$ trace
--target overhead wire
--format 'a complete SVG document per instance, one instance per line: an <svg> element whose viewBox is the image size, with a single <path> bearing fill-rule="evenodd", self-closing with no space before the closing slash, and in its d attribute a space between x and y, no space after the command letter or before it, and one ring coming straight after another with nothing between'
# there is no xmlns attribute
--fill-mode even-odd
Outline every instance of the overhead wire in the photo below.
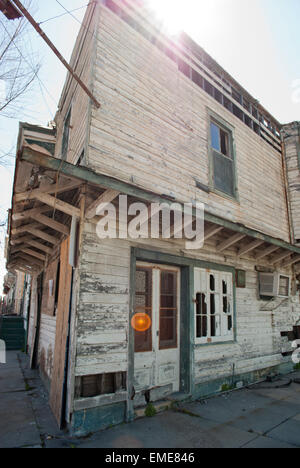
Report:
<svg viewBox="0 0 300 468"><path fill-rule="evenodd" d="M43 87L47 93L51 99L52 99L56 106L57 106L57 99L54 98L49 91L41 79L38 74L38 72L30 62L24 55L16 43L13 36L11 34L3 23L2 21L1 23L5 31L9 37L22 58L27 64L31 69L37 79L39 83L40 88L43 100L52 118L53 114L47 102L43 92L42 89Z"/></svg>

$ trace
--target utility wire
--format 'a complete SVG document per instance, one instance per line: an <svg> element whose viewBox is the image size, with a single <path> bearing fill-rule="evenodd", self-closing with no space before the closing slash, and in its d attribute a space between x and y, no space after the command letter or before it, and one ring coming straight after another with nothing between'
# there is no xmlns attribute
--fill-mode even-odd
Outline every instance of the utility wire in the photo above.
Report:
<svg viewBox="0 0 300 468"><path fill-rule="evenodd" d="M56 0L56 1L65 11L64 15L68 14L74 18L80 25L85 27L75 15L73 15L73 12L77 10L69 10L58 0ZM87 7L92 4L96 2L95 1L91 1L86 5ZM88 29L87 27L86 29Z"/></svg>
<svg viewBox="0 0 300 468"><path fill-rule="evenodd" d="M89 2L89 3L82 6L78 8L68 11L67 11L64 13L50 18L42 21L37 23L40 25L41 25L55 19L57 19L66 15L66 14L75 12L80 10L90 5L91 2Z"/></svg>
<svg viewBox="0 0 300 468"><path fill-rule="evenodd" d="M42 93L42 88L44 88L47 93L51 99L52 99L56 106L57 106L57 101L51 94L40 78L38 74L38 72L24 55L20 49L17 45L13 37L2 22L1 22L4 28L4 29L10 38L12 42L18 51L23 60L24 60L31 69L38 81L40 86L42 97L50 113L51 117L53 116L52 112L46 100L43 91Z"/></svg>

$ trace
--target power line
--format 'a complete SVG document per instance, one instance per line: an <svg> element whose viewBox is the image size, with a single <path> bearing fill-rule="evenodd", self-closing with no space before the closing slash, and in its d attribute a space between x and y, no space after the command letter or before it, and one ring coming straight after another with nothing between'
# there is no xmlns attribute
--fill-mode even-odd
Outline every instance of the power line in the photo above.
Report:
<svg viewBox="0 0 300 468"><path fill-rule="evenodd" d="M69 13L69 11L67 11L65 13L58 15L42 21L38 22L39 25L41 25L55 19L61 18L62 17ZM82 6L72 10L70 10L70 13L72 13L80 10L84 8L89 6L90 4L90 3L94 3L93 2L89 2L89 3Z"/></svg>
<svg viewBox="0 0 300 468"><path fill-rule="evenodd" d="M84 26L82 22L80 22L76 16L72 14L72 13L77 10L69 10L58 0L55 1L65 10L64 16L66 14L68 14L74 18L80 25L85 27L86 28L84 29L89 29ZM91 1L86 5L87 7L94 3L95 3L95 1Z"/></svg>
<svg viewBox="0 0 300 468"><path fill-rule="evenodd" d="M38 72L24 55L20 49L17 45L13 37L10 33L5 26L1 20L1 23L4 29L8 35L15 47L18 51L23 60L24 60L31 69L37 79L38 80L42 96L42 97L51 116L52 117L53 115L42 91L43 87L47 93L51 99L52 99L56 106L57 106L57 101L51 94L40 78L38 74Z"/></svg>

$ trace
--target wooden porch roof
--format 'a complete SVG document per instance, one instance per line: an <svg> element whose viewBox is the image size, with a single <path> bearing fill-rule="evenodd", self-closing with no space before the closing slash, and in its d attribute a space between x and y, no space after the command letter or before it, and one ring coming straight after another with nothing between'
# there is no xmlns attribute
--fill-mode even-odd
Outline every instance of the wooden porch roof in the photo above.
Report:
<svg viewBox="0 0 300 468"><path fill-rule="evenodd" d="M55 254L64 238L70 234L72 219L83 217L91 220L96 214L96 209L99 204L112 202L121 194L127 195L136 201L141 201L149 205L153 203L162 203L173 204L174 200L145 190L141 188L105 175L96 173L87 168L73 165L27 145L19 152L16 165L13 199L9 225L9 240L7 252L7 269L12 270L17 269L33 274L37 274L44 269L51 257ZM267 259L270 265L287 267L300 262L300 248L240 224L219 217L205 211L205 242L214 240L216 252L225 254L234 252L236 258L250 258L259 262ZM83 213L79 207L83 187L91 195Z"/></svg>

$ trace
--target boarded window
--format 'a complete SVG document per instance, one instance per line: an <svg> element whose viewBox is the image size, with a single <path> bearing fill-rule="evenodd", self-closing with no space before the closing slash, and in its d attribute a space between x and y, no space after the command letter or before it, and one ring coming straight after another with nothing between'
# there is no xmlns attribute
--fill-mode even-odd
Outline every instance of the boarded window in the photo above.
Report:
<svg viewBox="0 0 300 468"><path fill-rule="evenodd" d="M111 373L79 377L76 379L76 383L75 398L87 398L96 396L117 393L115 392L126 390L126 372L120 372L118 373Z"/></svg>
<svg viewBox="0 0 300 468"><path fill-rule="evenodd" d="M152 323L152 268L137 268L136 273L136 282L135 305L135 313L142 313L147 314L150 318ZM147 352L152 350L152 325L149 329L144 332L139 331L135 331L135 352Z"/></svg>
<svg viewBox="0 0 300 468"><path fill-rule="evenodd" d="M210 130L211 132L211 146L212 156L213 182L214 188L231 196L235 196L235 167L233 153L233 145L231 132L225 130L225 129L214 122L211 122Z"/></svg>
<svg viewBox="0 0 300 468"><path fill-rule="evenodd" d="M69 139L70 132L71 114L71 110L70 110L65 120L64 124L64 128L62 142L62 159L65 160L66 160L68 151Z"/></svg>

